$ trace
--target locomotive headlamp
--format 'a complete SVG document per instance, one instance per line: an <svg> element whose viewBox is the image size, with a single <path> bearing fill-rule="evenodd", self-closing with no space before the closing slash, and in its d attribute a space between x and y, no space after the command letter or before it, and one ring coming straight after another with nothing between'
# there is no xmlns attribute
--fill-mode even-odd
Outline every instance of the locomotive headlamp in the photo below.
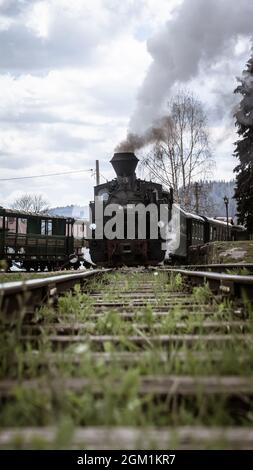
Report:
<svg viewBox="0 0 253 470"><path fill-rule="evenodd" d="M107 201L108 201L109 197L109 195L108 191L104 190L100 190L102 191L99 191L98 196L102 199L100 200Z"/></svg>
<svg viewBox="0 0 253 470"><path fill-rule="evenodd" d="M161 228L162 228L166 225L165 224L161 219L158 223L158 227Z"/></svg>

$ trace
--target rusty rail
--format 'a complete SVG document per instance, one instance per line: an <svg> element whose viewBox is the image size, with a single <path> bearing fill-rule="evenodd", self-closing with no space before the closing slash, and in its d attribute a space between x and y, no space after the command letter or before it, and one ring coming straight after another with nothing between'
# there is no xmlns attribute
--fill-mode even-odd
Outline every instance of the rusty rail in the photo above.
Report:
<svg viewBox="0 0 253 470"><path fill-rule="evenodd" d="M111 271L108 269L97 269L84 272L63 275L51 276L51 277L22 281L0 283L0 312L5 315L7 315L19 312L25 312L28 310L34 310L36 307L48 302L49 300L53 301L57 295L73 288L76 283L84 283L87 279L106 272Z"/></svg>
<svg viewBox="0 0 253 470"><path fill-rule="evenodd" d="M180 273L183 277L187 277L191 284L195 285L208 284L211 290L217 293L221 293L224 295L240 298L246 298L253 301L253 276L239 275L226 274L214 272L202 271L197 271L181 269L173 269L168 269L168 272L175 273Z"/></svg>
<svg viewBox="0 0 253 470"><path fill-rule="evenodd" d="M180 268L182 269L191 270L210 271L219 272L223 272L223 273L227 270L245 269L250 272L249 273L249 274L253 274L253 264L251 263L224 263L220 264L216 264L198 265L181 265Z"/></svg>

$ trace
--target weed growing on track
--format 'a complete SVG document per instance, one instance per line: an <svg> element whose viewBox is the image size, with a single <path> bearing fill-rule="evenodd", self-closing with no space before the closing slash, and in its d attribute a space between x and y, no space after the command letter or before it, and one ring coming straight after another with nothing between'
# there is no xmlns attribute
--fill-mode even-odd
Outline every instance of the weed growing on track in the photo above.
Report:
<svg viewBox="0 0 253 470"><path fill-rule="evenodd" d="M236 268L230 269L226 269L226 274L237 275L242 275L247 276L251 274L250 270L249 270L245 267L241 268Z"/></svg>

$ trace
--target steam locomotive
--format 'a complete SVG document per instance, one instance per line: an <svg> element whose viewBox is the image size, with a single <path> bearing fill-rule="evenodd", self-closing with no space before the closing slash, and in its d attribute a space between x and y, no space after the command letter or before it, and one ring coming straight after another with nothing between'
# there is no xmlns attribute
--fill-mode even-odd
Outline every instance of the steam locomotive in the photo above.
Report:
<svg viewBox="0 0 253 470"><path fill-rule="evenodd" d="M247 238L245 228L223 221L185 212L182 208L178 207L177 226L173 228L171 224L175 205L173 201L173 192L164 191L162 185L136 178L135 169L139 161L133 152L114 153L111 163L116 173L117 178L94 187L94 201L90 202L90 210L92 218L92 238L89 243L90 253L92 259L97 265L110 266L126 265L130 266L139 265L155 265L164 260L173 263L185 263L191 261L191 256L197 248L214 241L238 240ZM152 203L157 206L158 220L153 220L148 211L145 213L146 233L142 240L138 236L138 227L140 220L136 212L135 217L135 231L129 237L127 210L130 206L136 207L141 203L147 208ZM121 208L124 222L124 228L119 235L116 230L109 239L105 235L105 227L111 216L105 209L113 204ZM170 244L170 235L168 231L164 249L164 232L162 237L160 225L158 229L158 238L153 240L150 228L157 224L167 225L177 236L177 243ZM160 209L164 204L168 206L167 220L160 220ZM96 211L96 200L102 204L102 210Z"/></svg>
<svg viewBox="0 0 253 470"><path fill-rule="evenodd" d="M92 221L92 238L89 243L90 253L92 261L98 265L109 266L113 266L126 265L130 266L139 265L155 265L164 259L164 252L162 245L161 229L158 225L160 220L160 208L162 204L168 206L167 218L167 222L170 220L173 201L173 196L172 191L170 192L163 190L162 185L137 178L135 172L138 160L134 153L130 152L114 153L111 163L116 173L117 178L103 184L98 185L94 187L94 201L90 202L90 210ZM143 221L146 228L146 232L141 239L138 235L140 219L135 211L135 215L134 231L129 236L128 215L129 210L137 208L141 206L147 208L152 203L157 208L157 221L152 221L156 226L158 231L158 235L156 239L152 238L150 219L153 215L147 210L142 215ZM122 211L120 219L124 223L119 235L116 230L109 239L105 235L105 228L111 217L107 210L110 206ZM99 202L102 205L101 210L95 209Z"/></svg>

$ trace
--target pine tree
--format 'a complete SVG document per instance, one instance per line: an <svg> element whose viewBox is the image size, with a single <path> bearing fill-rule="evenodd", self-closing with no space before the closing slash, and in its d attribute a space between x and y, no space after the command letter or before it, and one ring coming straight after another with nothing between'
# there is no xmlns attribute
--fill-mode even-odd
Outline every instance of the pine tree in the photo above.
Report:
<svg viewBox="0 0 253 470"><path fill-rule="evenodd" d="M238 208L238 219L239 223L244 224L250 234L253 234L253 47L252 49L252 56L248 62L246 67L240 80L240 85L236 88L235 93L240 93L242 97L239 107L235 115L236 119L236 125L238 129L239 138L236 143L235 156L239 158L239 163L234 170L236 173L236 182L235 199L237 200Z"/></svg>

